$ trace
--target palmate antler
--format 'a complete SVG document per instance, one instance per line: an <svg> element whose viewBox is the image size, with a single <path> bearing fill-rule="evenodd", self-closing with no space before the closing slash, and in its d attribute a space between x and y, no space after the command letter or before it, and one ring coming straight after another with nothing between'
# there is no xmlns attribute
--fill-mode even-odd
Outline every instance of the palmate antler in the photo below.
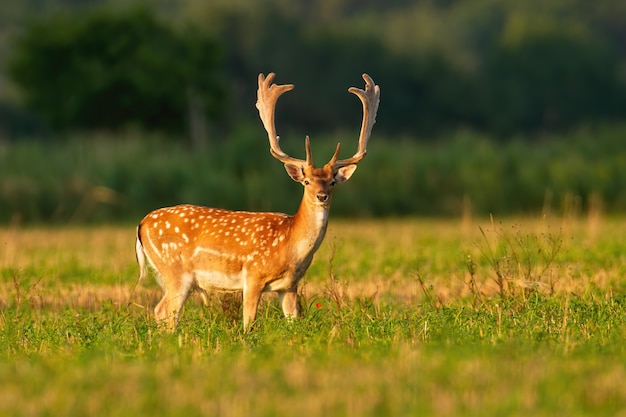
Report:
<svg viewBox="0 0 626 417"><path fill-rule="evenodd" d="M333 164L336 169L345 166L358 163L364 157L367 152L367 144L370 138L372 129L376 120L376 116L380 100L380 90L379 86L375 84L372 78L368 75L364 73L362 77L365 81L366 85L364 91L355 87L350 87L348 91L358 96L363 105L363 116L357 152L350 158L337 161Z"/></svg>
<svg viewBox="0 0 626 417"><path fill-rule="evenodd" d="M266 77L260 73L258 77L258 86L256 106L259 112L260 117L267 132L270 145L270 153L277 159L284 163L300 164L305 163L305 161L291 157L282 151L279 145L280 137L276 134L275 121L275 108L278 98L284 93L294 88L293 84L282 85L272 84L276 73L271 73ZM307 146L307 160L310 160L310 146Z"/></svg>
<svg viewBox="0 0 626 417"><path fill-rule="evenodd" d="M257 101L256 106L259 111L260 117L268 134L271 154L277 159L286 164L293 164L303 166L312 164L309 137L305 137L306 160L294 158L283 152L279 145L279 137L276 133L275 122L275 108L278 98L284 93L293 89L293 84L282 85L272 84L276 74L270 73L266 78L263 74L259 74L258 81ZM348 91L358 96L363 105L363 118L357 152L350 158L342 160L337 160L340 149L340 144L338 144L335 152L328 164L332 165L335 169L360 162L367 152L367 146L375 120L380 98L380 89L368 74L361 75L366 82L365 91L354 87L349 88Z"/></svg>

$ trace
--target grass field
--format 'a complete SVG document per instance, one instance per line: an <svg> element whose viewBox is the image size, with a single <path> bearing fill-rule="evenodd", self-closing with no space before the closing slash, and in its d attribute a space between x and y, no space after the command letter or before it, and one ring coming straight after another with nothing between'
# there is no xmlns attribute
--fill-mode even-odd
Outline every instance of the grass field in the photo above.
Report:
<svg viewBox="0 0 626 417"><path fill-rule="evenodd" d="M134 227L1 229L0 238L0 416L62 416L66 415L253 416L297 415L306 416L487 416L577 416L626 415L626 286L623 278L626 272L626 218L604 218L597 214L585 218L346 221L331 219L328 235L305 279L301 294L303 318L293 321L283 319L274 296L265 297L253 333L242 333L240 301L237 295L214 295L206 307L195 298L187 302L178 333L170 334L158 330L151 313L161 294L153 278L135 285L138 274L134 261Z"/></svg>

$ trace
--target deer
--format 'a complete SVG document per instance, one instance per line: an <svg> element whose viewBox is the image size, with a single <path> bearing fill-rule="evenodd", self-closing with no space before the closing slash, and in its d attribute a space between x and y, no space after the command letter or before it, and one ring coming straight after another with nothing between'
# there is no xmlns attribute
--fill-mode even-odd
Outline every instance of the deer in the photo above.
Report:
<svg viewBox="0 0 626 417"><path fill-rule="evenodd" d="M165 325L173 332L178 326L182 307L192 291L199 291L204 301L209 291L243 291L243 328L246 333L255 321L262 292L276 292L285 318L298 318L298 285L308 268L326 233L332 193L335 185L349 180L366 154L380 99L380 89L368 74L363 74L365 90L350 86L348 90L362 101L363 115L357 151L351 158L339 159L340 142L328 163L319 168L313 165L309 136L305 137L305 160L293 158L281 150L275 124L275 109L278 97L294 88L294 84L278 85L274 83L275 73L269 73L266 78L261 72L258 77L258 86L256 107L269 139L270 154L283 164L289 176L304 187L304 194L295 216L281 213L237 211L186 204L157 209L147 214L140 222L136 231L136 256L140 272L138 283L146 274L147 265L151 266L163 291L163 296L154 309L156 322Z"/></svg>

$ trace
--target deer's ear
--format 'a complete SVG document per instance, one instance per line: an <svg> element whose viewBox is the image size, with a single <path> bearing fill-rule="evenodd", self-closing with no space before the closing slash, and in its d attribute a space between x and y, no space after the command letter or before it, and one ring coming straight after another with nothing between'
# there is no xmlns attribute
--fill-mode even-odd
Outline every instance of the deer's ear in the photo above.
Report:
<svg viewBox="0 0 626 417"><path fill-rule="evenodd" d="M347 181L352 176L355 171L357 167L357 165L356 164L352 164L338 169L336 174L335 175L335 179L337 183L341 183Z"/></svg>
<svg viewBox="0 0 626 417"><path fill-rule="evenodd" d="M284 164L284 165L287 172L292 179L297 182L301 182L305 179L303 170L301 166L289 163Z"/></svg>

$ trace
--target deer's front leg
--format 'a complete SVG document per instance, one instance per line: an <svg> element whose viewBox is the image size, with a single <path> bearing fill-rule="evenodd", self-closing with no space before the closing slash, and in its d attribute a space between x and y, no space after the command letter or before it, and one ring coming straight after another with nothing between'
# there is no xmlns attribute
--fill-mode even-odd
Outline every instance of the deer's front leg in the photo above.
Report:
<svg viewBox="0 0 626 417"><path fill-rule="evenodd" d="M283 312L286 317L290 317L294 318L299 316L298 315L297 288L289 291L279 293L279 299L281 303Z"/></svg>
<svg viewBox="0 0 626 417"><path fill-rule="evenodd" d="M243 319L244 331L249 331L256 317L259 302L263 287L251 280L247 280L243 290Z"/></svg>

